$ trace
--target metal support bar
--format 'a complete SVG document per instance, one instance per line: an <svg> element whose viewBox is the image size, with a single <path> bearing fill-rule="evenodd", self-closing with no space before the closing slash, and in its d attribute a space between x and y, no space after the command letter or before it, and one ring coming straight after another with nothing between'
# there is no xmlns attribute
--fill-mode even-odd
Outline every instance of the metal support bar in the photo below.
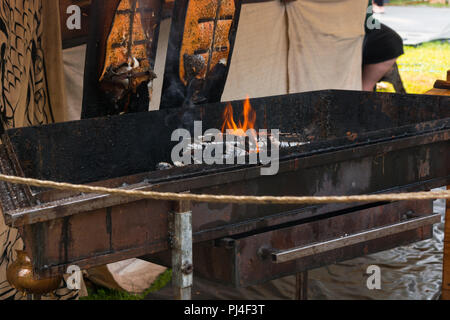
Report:
<svg viewBox="0 0 450 320"><path fill-rule="evenodd" d="M411 219L407 221L362 232L340 238L330 240L301 247L284 250L267 249L273 263L281 263L294 260L308 256L322 253L347 246L353 245L402 232L411 230L428 225L434 224L440 222L441 218L440 214L435 214L428 216L419 218Z"/></svg>
<svg viewBox="0 0 450 320"><path fill-rule="evenodd" d="M441 300L450 300L450 200L446 201L445 221L444 232L443 265L442 287L442 291ZM450 190L450 185L447 186L447 190ZM448 78L450 81L450 72Z"/></svg>
<svg viewBox="0 0 450 320"><path fill-rule="evenodd" d="M193 282L193 264L192 241L192 211L190 211L190 202L180 202L175 206L177 207L173 215L173 225L172 270L172 280L174 291L174 298L177 300L191 300L191 290Z"/></svg>
<svg viewBox="0 0 450 320"><path fill-rule="evenodd" d="M296 276L296 283L295 300L307 300L308 298L308 271L303 271L305 272L298 273Z"/></svg>

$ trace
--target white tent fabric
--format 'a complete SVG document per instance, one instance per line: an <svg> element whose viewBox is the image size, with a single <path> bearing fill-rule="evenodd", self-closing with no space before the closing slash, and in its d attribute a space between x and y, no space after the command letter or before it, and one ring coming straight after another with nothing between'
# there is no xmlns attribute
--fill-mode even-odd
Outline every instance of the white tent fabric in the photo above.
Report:
<svg viewBox="0 0 450 320"><path fill-rule="evenodd" d="M83 92L83 83L86 49L86 45L63 50L64 78L65 77L66 92L68 109L67 115L68 117L68 121L80 120L81 115Z"/></svg>
<svg viewBox="0 0 450 320"><path fill-rule="evenodd" d="M364 24L367 5L366 1L343 0L339 1L331 0L298 0L284 5L277 1L244 5L241 10L241 17L229 73L222 101L243 99L248 95L252 97L258 97L327 89L361 90L362 45L364 37Z"/></svg>
<svg viewBox="0 0 450 320"><path fill-rule="evenodd" d="M402 38L405 45L415 45L433 40L450 39L450 8L440 8L420 6L386 6L385 10L385 14L376 14L375 17L382 22L397 32Z"/></svg>

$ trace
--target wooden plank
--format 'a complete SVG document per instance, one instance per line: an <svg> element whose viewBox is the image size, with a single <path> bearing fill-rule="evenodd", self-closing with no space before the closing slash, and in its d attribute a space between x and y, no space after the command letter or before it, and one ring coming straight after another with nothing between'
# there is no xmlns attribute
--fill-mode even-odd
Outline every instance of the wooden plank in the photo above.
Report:
<svg viewBox="0 0 450 320"><path fill-rule="evenodd" d="M430 95L439 95L450 96L450 70L448 70L447 73L447 79L445 80L437 80L434 85L433 89L432 89L425 93L425 94Z"/></svg>
<svg viewBox="0 0 450 320"><path fill-rule="evenodd" d="M428 95L439 95L450 96L450 90L446 89L439 89L435 88L431 90L426 93Z"/></svg>
<svg viewBox="0 0 450 320"><path fill-rule="evenodd" d="M434 85L434 88L449 90L450 90L450 81L437 80Z"/></svg>

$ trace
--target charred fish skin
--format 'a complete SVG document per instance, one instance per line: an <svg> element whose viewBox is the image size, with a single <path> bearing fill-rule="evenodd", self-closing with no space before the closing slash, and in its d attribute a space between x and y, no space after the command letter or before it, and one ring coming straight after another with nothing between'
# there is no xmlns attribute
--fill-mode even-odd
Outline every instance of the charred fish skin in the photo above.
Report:
<svg viewBox="0 0 450 320"><path fill-rule="evenodd" d="M233 50L240 13L241 1L237 0L179 0L175 5L169 44L161 105L161 109L197 105L205 103L212 103L220 101L224 89Z"/></svg>
<svg viewBox="0 0 450 320"><path fill-rule="evenodd" d="M103 69L99 78L99 86L106 103L113 107L108 109L108 114L116 114L143 111L147 111L152 94L152 81L157 77L154 71L154 64L156 52L157 36L161 17L162 1L158 0L149 1L137 0L121 0L118 4L106 42L106 49Z"/></svg>

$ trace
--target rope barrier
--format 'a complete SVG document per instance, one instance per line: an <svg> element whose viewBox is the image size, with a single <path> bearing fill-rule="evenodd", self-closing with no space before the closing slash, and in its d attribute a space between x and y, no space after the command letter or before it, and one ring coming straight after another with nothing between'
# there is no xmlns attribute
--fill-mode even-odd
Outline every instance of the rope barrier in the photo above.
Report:
<svg viewBox="0 0 450 320"><path fill-rule="evenodd" d="M385 201L418 200L450 199L450 190L445 190L422 192L416 192L385 194L369 195L337 196L247 196L221 195L178 193L132 190L117 188L111 188L65 183L35 179L6 175L0 174L0 181L24 185L74 191L83 193L104 194L133 197L141 199L148 199L174 201L186 201L197 202L220 203L253 204L313 204L336 203L375 202Z"/></svg>

